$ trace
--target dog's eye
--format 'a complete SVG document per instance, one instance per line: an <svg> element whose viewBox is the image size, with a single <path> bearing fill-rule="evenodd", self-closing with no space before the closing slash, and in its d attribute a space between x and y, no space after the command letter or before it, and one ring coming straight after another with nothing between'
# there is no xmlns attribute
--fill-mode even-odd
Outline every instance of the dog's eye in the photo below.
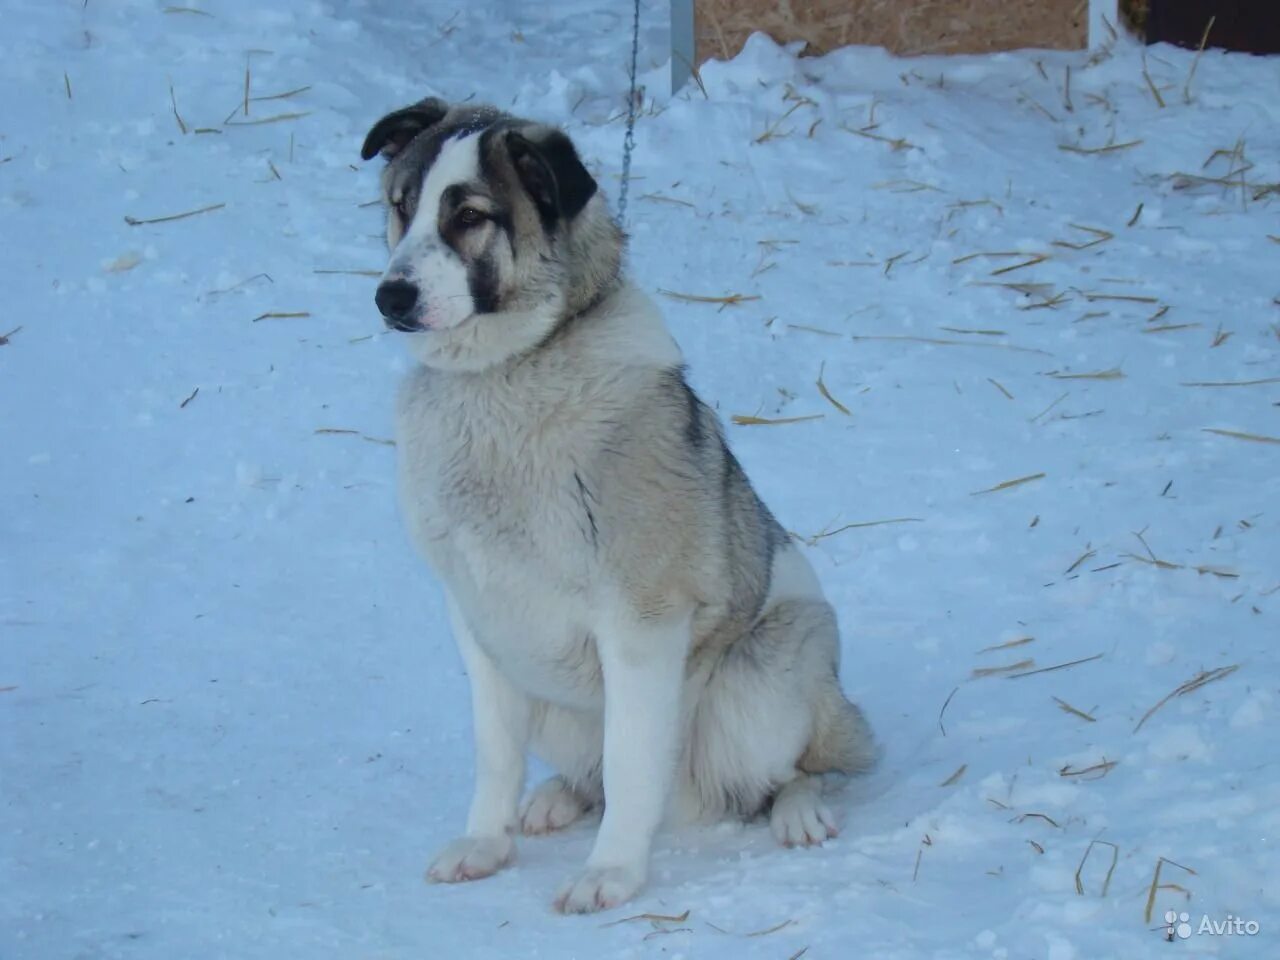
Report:
<svg viewBox="0 0 1280 960"><path fill-rule="evenodd" d="M392 202L392 206L401 220L406 222L410 219L411 207L407 197L403 197Z"/></svg>
<svg viewBox="0 0 1280 960"><path fill-rule="evenodd" d="M476 208L468 206L461 209L457 215L458 221L465 226L473 226L481 222L484 218L484 214Z"/></svg>

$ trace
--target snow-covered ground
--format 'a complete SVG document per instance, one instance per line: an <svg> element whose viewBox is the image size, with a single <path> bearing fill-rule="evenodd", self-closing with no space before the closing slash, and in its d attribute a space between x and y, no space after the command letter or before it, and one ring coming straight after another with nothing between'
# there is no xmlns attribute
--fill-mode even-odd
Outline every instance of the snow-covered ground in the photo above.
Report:
<svg viewBox="0 0 1280 960"><path fill-rule="evenodd" d="M663 304L700 390L723 414L810 420L729 426L732 443L767 502L808 547L843 621L846 686L875 724L885 751L879 771L837 795L845 832L822 850L782 851L759 823L662 836L647 891L614 915L564 919L548 909L555 888L585 857L593 828L522 843L517 867L472 886L426 886L427 857L461 828L471 780L467 688L434 584L407 543L394 508L391 395L409 360L372 307L373 277L384 261L375 167L356 158L365 129L385 111L428 94L476 98L565 125L616 196L630 20L626 3L404 3L391 0L206 0L201 13L144 0L9 3L0 44L0 217L3 223L0 426L0 958L410 958L427 957L972 958L1274 957L1280 949L1280 754L1276 746L1280 590L1280 202L1280 60L1205 53L1186 92L1190 52L1125 44L1106 52L902 60L861 48L807 61L757 37L734 63L704 66L704 87L666 95L664 7L645 5L641 65L648 96L638 128L629 214L632 271ZM1165 910L1258 922L1261 932L1164 942ZM747 298L729 306L688 301L660 292ZM646 912L684 919L608 924ZM141 221L218 206L182 220Z"/></svg>

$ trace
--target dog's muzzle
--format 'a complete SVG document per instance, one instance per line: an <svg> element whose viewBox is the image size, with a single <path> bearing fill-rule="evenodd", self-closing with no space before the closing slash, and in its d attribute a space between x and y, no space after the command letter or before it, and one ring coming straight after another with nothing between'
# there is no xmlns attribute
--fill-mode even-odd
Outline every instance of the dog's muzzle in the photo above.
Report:
<svg viewBox="0 0 1280 960"><path fill-rule="evenodd" d="M397 279L384 282L376 289L375 302L387 325L394 329L405 332L421 331L424 327L413 316L417 305L419 292L417 286L407 280Z"/></svg>

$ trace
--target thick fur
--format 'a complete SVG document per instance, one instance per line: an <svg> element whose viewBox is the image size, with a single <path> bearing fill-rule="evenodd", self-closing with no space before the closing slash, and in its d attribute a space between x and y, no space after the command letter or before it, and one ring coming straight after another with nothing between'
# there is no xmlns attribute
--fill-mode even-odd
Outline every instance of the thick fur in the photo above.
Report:
<svg viewBox="0 0 1280 960"><path fill-rule="evenodd" d="M586 871L562 890L556 905L574 912L610 907L632 895L644 881L652 835L666 812L684 820L753 815L772 806L773 831L784 844L821 842L836 830L815 775L862 770L874 756L869 727L840 689L837 622L808 563L755 493L726 443L716 416L686 385L680 353L652 302L620 274L624 238L565 134L484 108L440 109L436 100L375 124L364 150L391 157L384 179L392 256L384 283L414 283L423 308L387 319L408 334L421 363L404 381L397 408L402 504L412 535L447 588L454 632L471 679L477 753L476 790L464 838L445 849L429 871L434 880L462 880L487 875L512 860L514 830L546 833L603 803L603 820ZM560 772L518 807L529 748ZM479 207L484 221L452 236L458 203Z"/></svg>

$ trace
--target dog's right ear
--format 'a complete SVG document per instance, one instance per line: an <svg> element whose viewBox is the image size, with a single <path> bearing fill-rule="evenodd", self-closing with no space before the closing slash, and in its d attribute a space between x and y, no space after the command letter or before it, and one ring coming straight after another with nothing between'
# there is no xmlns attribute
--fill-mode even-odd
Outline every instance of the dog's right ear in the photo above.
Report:
<svg viewBox="0 0 1280 960"><path fill-rule="evenodd" d="M422 132L440 122L450 110L448 104L438 98L430 97L388 114L375 123L366 136L361 151L362 160L368 160L380 152L387 159L392 158Z"/></svg>

